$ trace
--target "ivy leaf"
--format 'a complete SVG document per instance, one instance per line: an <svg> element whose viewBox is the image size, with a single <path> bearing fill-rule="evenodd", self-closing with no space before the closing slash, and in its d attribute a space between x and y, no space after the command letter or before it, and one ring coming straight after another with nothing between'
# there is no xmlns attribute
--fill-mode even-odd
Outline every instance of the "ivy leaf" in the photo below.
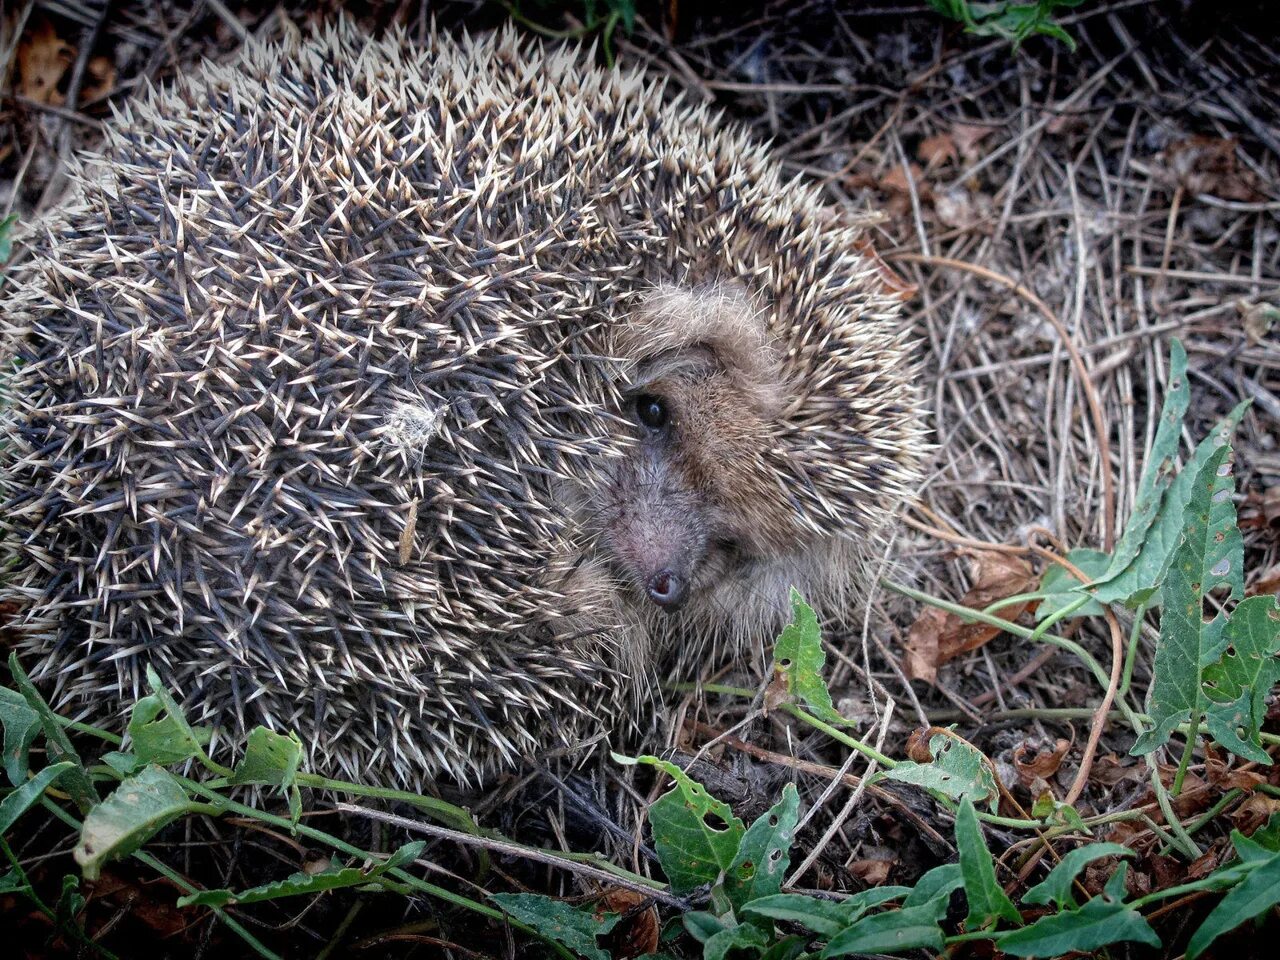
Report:
<svg viewBox="0 0 1280 960"><path fill-rule="evenodd" d="M1127 865L1122 864L1107 884L1103 894L1090 899L1079 910L1067 910L1042 917L1032 924L1003 936L999 941L999 951L1018 957L1058 957L1074 952L1090 954L1104 946L1124 941L1136 941L1158 948L1161 944L1159 937L1140 914L1122 901Z"/></svg>
<svg viewBox="0 0 1280 960"><path fill-rule="evenodd" d="M970 909L964 925L968 931L975 931L1003 919L1021 924L1021 916L1000 885L996 877L994 863L984 840L976 812L971 800L966 797L961 803L956 816L956 841L965 894Z"/></svg>
<svg viewBox="0 0 1280 960"><path fill-rule="evenodd" d="M793 620L783 630L776 642L774 651L775 669L784 681L787 692L793 700L803 702L816 716L832 725L848 726L853 725L835 710L828 688L822 676L826 658L821 642L821 633L815 612L805 603L796 589L792 588L790 595L793 609Z"/></svg>
<svg viewBox="0 0 1280 960"><path fill-rule="evenodd" d="M955 801L959 801L967 798L995 810L999 797L994 775L982 754L970 744L946 733L937 733L930 739L929 749L934 761L927 764L906 761L874 775L876 780L891 780L920 786L937 792Z"/></svg>
<svg viewBox="0 0 1280 960"><path fill-rule="evenodd" d="M1237 755L1265 764L1271 764L1271 758L1262 748L1260 730L1267 713L1266 699L1280 678L1280 607L1275 596L1260 595L1243 600L1233 612L1225 627L1224 635L1225 647L1219 660L1204 667L1202 688L1206 699L1205 717L1208 730L1216 741Z"/></svg>
<svg viewBox="0 0 1280 960"><path fill-rule="evenodd" d="M40 717L27 703L20 693L0 686L0 723L3 727L3 761L6 774L11 784L19 786L26 781L29 764L29 749L41 727Z"/></svg>
<svg viewBox="0 0 1280 960"><path fill-rule="evenodd" d="M660 768L674 780L674 786L650 806L649 818L659 861L675 893L681 895L714 881L733 863L745 831L744 825L728 805L716 799L675 764L652 756L629 758L614 753L615 761L626 764L640 763Z"/></svg>
<svg viewBox="0 0 1280 960"><path fill-rule="evenodd" d="M754 822L745 832L732 862L726 872L724 883L726 893L736 908L749 901L778 893L790 860L789 854L799 813L799 800L795 784L788 783L784 788L780 801Z"/></svg>
<svg viewBox="0 0 1280 960"><path fill-rule="evenodd" d="M256 886L239 892L228 889L201 890L178 899L177 904L180 908L192 905L214 907L261 902L293 896L315 894L330 890L360 886L373 883L389 871L417 858L425 846L427 841L416 841L400 846L388 859L363 867L333 867L314 874L296 872L285 879Z"/></svg>
<svg viewBox="0 0 1280 960"><path fill-rule="evenodd" d="M1222 613L1205 622L1202 611L1205 595L1217 586L1228 586L1233 597L1242 591L1243 546L1230 497L1233 485L1227 447L1223 445L1201 467L1186 509L1187 527L1161 587L1163 611L1153 670L1149 712L1155 726L1140 736L1130 751L1136 755L1148 753L1165 743L1178 724L1200 720L1209 704L1203 685L1204 669L1218 661L1231 643L1226 634L1227 617Z"/></svg>
<svg viewBox="0 0 1280 960"><path fill-rule="evenodd" d="M1265 860L1258 861L1241 882L1222 899L1192 936L1186 952L1186 960L1194 960L1218 937L1252 918L1259 916L1280 902L1280 853L1275 853Z"/></svg>
<svg viewBox="0 0 1280 960"><path fill-rule="evenodd" d="M1022 902L1026 904L1047 905L1052 904L1060 908L1075 908L1076 902L1072 893L1072 882L1089 863L1108 856L1131 857L1135 853L1128 848L1115 843L1095 842L1079 847L1068 852L1050 872L1043 881L1030 889L1023 895Z"/></svg>
<svg viewBox="0 0 1280 960"><path fill-rule="evenodd" d="M108 859L122 857L134 851L159 830L177 817L194 812L216 814L221 810L214 805L196 801L189 797L177 779L160 767L151 765L138 774L123 781L107 799L92 808L85 817L79 841L73 853L76 862L81 865L86 879L93 880L98 877L102 864Z"/></svg>

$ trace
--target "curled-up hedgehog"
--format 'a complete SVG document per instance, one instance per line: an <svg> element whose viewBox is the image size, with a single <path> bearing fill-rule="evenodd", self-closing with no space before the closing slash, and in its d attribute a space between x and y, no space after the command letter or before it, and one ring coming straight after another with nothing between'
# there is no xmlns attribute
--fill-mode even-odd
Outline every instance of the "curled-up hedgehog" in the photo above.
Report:
<svg viewBox="0 0 1280 960"><path fill-rule="evenodd" d="M539 750L600 739L655 698L656 678L767 645L787 619L791 586L832 616L847 608L888 518L918 482L924 436L912 346L891 291L856 229L840 226L813 187L785 180L764 148L639 72L592 67L578 52L524 44L508 31L482 39L371 37L346 24L278 44L250 41L233 64L207 65L124 106L99 151L80 158L72 196L27 239L30 255L7 288L3 316L14 366L4 424L3 600L19 602L19 655L65 713L116 723L152 665L196 719L236 736L257 723L300 733L317 769L411 786L441 775L472 782Z"/></svg>

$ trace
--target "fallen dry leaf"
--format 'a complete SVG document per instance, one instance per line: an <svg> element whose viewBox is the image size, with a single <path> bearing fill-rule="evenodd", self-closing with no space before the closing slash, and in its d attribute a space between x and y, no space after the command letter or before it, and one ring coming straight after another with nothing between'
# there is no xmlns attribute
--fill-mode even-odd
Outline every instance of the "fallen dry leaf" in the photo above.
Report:
<svg viewBox="0 0 1280 960"><path fill-rule="evenodd" d="M979 148L980 142L1000 128L990 125L959 123L952 126L950 138L965 163L971 163L979 158Z"/></svg>
<svg viewBox="0 0 1280 960"><path fill-rule="evenodd" d="M1013 752L1013 761L1018 777L1025 786L1038 779L1047 780L1056 774L1070 746L1069 740L1060 738L1051 746L1025 741L1018 745Z"/></svg>
<svg viewBox="0 0 1280 960"><path fill-rule="evenodd" d="M1248 795L1228 816L1236 828L1246 835L1250 835L1269 820L1272 815L1280 812L1280 800L1260 792L1255 792Z"/></svg>
<svg viewBox="0 0 1280 960"><path fill-rule="evenodd" d="M15 89L19 95L39 103L60 107L65 101L65 95L58 90L61 79L74 60L75 49L59 38L51 22L46 17L33 22L19 43L17 57L19 77Z"/></svg>
<svg viewBox="0 0 1280 960"><path fill-rule="evenodd" d="M870 886L878 886L884 884L888 878L893 865L893 861L878 859L867 859L853 862L849 868L852 873Z"/></svg>
<svg viewBox="0 0 1280 960"><path fill-rule="evenodd" d="M1162 156L1171 180L1194 194L1211 194L1225 199L1246 202L1255 202L1266 198L1257 188L1257 177L1252 171L1242 167L1237 160L1238 141L1233 138L1193 136L1178 141L1169 146Z"/></svg>
<svg viewBox="0 0 1280 960"><path fill-rule="evenodd" d="M964 653L982 646L1001 632L1000 628L980 623L964 623L958 615L925 607L910 628L906 645L906 661L904 668L909 678L935 683L938 667ZM1023 558L993 551L965 551L973 560L972 587L960 601L964 607L980 610L999 600L1032 590L1038 581L1030 565ZM1000 610L1002 619L1016 620L1029 604L1021 603Z"/></svg>
<svg viewBox="0 0 1280 960"><path fill-rule="evenodd" d="M921 141L917 150L917 157L925 166L926 171L930 171L949 162L954 162L958 156L957 146L951 135L943 133L928 137Z"/></svg>
<svg viewBox="0 0 1280 960"><path fill-rule="evenodd" d="M623 917L609 936L611 954L617 960L626 960L655 953L659 947L660 924L656 907L640 892L623 888L612 888L603 894L598 903L604 912L619 913Z"/></svg>

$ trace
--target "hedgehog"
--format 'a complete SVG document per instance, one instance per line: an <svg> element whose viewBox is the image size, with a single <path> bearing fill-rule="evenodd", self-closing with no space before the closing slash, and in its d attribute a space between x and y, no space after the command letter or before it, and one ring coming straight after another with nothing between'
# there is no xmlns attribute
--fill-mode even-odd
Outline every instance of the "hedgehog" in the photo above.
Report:
<svg viewBox="0 0 1280 960"><path fill-rule="evenodd" d="M813 185L788 178L764 144L640 70L596 66L590 51L526 41L509 28L483 36L376 37L344 20L272 41L251 38L230 64L207 63L117 109L100 148L77 159L69 198L28 232L28 255L6 289L4 342L12 363L3 427L2 600L17 604L17 653L62 712L115 725L154 669L195 721L214 727L221 750L256 725L300 734L314 770L414 788L441 778L474 784L547 751L573 752L618 735L657 702L659 682L763 648L788 618L793 587L830 618L849 610L888 523L919 483L926 444L915 343L860 223L836 215Z"/></svg>

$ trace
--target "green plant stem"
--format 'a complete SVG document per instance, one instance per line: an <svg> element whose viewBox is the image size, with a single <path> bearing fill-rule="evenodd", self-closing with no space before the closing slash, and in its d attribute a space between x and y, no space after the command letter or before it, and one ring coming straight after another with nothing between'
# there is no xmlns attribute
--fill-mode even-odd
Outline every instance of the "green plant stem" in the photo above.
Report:
<svg viewBox="0 0 1280 960"><path fill-rule="evenodd" d="M301 823L294 825L290 819L270 814L226 798L196 781L183 777L175 777L187 790L221 805L225 811L273 825L282 830L291 831L326 845L346 855L364 860L370 859L373 854L346 842L335 836ZM417 891L500 922L504 922L552 947L567 960L573 960L573 955L558 944L545 939L535 930L500 911L423 880L400 868L393 868L385 873Z"/></svg>
<svg viewBox="0 0 1280 960"><path fill-rule="evenodd" d="M1176 797L1180 795L1187 770L1190 764L1198 736L1199 726L1198 716L1193 716L1186 738L1185 745L1174 778L1171 788L1172 795Z"/></svg>
<svg viewBox="0 0 1280 960"><path fill-rule="evenodd" d="M1110 686L1110 676L1092 655L1079 644L1066 638L1046 632L1052 621L1046 621L1033 630L1000 618L932 596L883 578L880 585L901 595L954 614L967 622L979 622L999 628L1016 636L1035 642L1045 642L1070 652L1084 663L1104 690ZM1117 698L1116 706L1137 732L1141 730L1137 713Z"/></svg>
<svg viewBox="0 0 1280 960"><path fill-rule="evenodd" d="M259 940L241 924L219 907L208 908L231 930L265 960L284 960ZM186 894L194 893L197 889L184 878L150 854L143 851L135 851L131 856L158 872ZM82 828L82 823L46 796L41 798L42 806L60 820L78 831Z"/></svg>
<svg viewBox="0 0 1280 960"><path fill-rule="evenodd" d="M1147 762L1151 772L1151 784L1158 804L1166 820L1166 824L1173 836L1169 841L1185 855L1194 860L1201 856L1202 852L1196 843L1188 834L1173 810L1169 794L1160 779L1158 768L1152 756L1148 755Z"/></svg>

